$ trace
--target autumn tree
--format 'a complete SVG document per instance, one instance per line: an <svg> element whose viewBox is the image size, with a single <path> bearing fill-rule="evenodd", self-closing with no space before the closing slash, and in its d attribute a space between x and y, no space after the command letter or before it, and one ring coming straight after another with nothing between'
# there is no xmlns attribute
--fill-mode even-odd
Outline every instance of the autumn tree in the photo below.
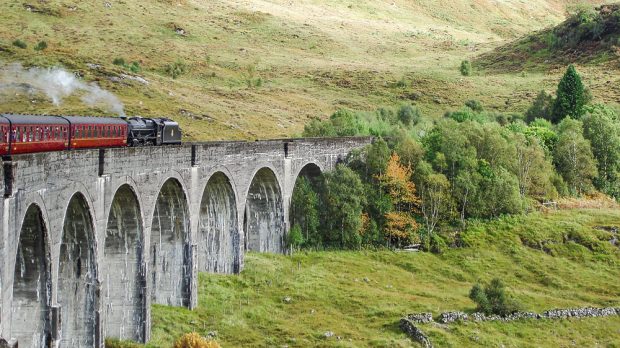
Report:
<svg viewBox="0 0 620 348"><path fill-rule="evenodd" d="M391 199L394 209L385 215L386 223L384 234L390 245L396 244L400 246L410 243L412 240L417 241L414 234L418 229L418 225L413 215L419 205L420 201L416 194L415 184L411 181L412 171L411 167L402 165L398 154L394 152L388 162L385 173L378 176L378 180L381 186L387 193Z"/></svg>

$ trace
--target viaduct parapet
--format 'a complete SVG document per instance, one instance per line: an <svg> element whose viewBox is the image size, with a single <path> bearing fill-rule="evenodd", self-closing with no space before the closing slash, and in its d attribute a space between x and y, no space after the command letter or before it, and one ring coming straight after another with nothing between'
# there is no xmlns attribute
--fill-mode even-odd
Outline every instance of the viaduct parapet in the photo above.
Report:
<svg viewBox="0 0 620 348"><path fill-rule="evenodd" d="M0 174L4 181L0 188L3 198L0 212L0 337L17 339L20 347L102 347L105 336L147 342L150 335L150 307L151 303L194 308L197 302L197 272L238 273L243 269L245 251L282 253L286 251L285 238L288 228L290 199L297 178L302 175L313 176L332 169L353 150L371 143L372 138L293 139L249 142L218 142L158 147L121 148L55 152L15 156L4 161Z"/></svg>

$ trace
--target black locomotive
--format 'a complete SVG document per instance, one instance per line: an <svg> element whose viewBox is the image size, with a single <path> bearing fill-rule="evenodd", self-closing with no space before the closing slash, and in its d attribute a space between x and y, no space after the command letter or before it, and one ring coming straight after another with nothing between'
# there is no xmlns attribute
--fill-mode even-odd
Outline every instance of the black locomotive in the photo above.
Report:
<svg viewBox="0 0 620 348"><path fill-rule="evenodd" d="M166 118L152 118L132 117L125 120L128 122L128 145L133 146L156 145L180 144L182 135L181 130L178 123Z"/></svg>

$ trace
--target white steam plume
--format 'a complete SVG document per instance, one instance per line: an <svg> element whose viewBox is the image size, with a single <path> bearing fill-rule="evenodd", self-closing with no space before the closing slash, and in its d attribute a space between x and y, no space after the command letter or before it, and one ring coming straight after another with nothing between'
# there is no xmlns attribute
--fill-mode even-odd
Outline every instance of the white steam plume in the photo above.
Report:
<svg viewBox="0 0 620 348"><path fill-rule="evenodd" d="M114 94L101 88L96 83L86 83L71 73L61 68L56 67L52 68L39 68L35 67L26 69L20 64L9 64L4 66L0 65L0 95L10 95L18 91L22 91L31 94L44 94L51 100L54 105L60 105L65 97L75 94L79 94L82 101L89 106L100 105L106 107L108 111L124 116L124 107L122 103Z"/></svg>

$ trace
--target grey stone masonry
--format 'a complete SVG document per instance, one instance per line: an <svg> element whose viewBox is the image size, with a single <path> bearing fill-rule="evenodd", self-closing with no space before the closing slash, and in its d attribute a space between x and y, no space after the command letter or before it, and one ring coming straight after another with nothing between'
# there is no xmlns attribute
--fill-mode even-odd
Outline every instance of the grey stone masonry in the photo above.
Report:
<svg viewBox="0 0 620 348"><path fill-rule="evenodd" d="M285 236L289 229L288 215L291 196L299 175L315 175L332 169L350 153L371 143L371 137L345 138L289 139L249 142L213 142L170 146L79 150L22 155L5 158L0 168L2 203L0 210L0 337L6 342L17 342L20 347L102 347L105 336L147 342L150 335L150 307L152 303L195 308L197 301L197 272L238 273L243 269L245 251L286 253Z"/></svg>

